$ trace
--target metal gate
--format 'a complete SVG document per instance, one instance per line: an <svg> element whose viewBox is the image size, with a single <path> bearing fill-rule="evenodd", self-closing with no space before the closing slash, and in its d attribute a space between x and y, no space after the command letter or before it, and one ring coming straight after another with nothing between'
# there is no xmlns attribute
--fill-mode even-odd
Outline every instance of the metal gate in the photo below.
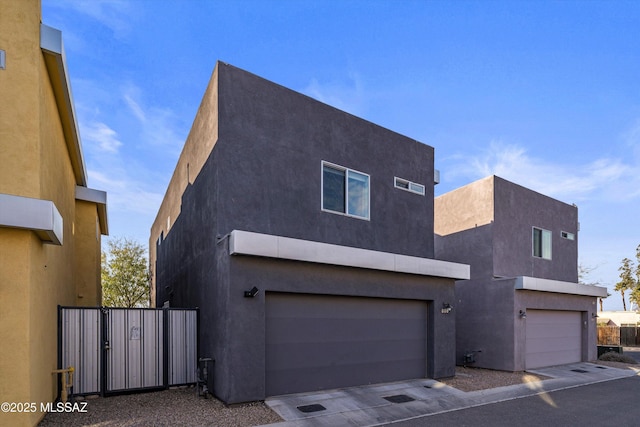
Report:
<svg viewBox="0 0 640 427"><path fill-rule="evenodd" d="M178 309L172 308L154 309L93 308L59 307L59 365L63 367L74 366L73 394L105 394L166 387L196 382L198 318L196 309Z"/></svg>

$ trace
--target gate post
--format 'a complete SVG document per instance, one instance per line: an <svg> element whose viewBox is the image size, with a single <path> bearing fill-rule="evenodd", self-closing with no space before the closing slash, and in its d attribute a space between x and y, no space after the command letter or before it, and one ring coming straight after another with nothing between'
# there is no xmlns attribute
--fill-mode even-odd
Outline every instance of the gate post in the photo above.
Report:
<svg viewBox="0 0 640 427"><path fill-rule="evenodd" d="M102 316L102 325L100 332L101 334L100 339L102 352L102 356L100 362L101 380L101 384L100 391L101 397L105 397L107 387L108 375L107 362L108 356L108 352L110 348L108 330L109 310L105 307L101 307L100 309Z"/></svg>
<svg viewBox="0 0 640 427"><path fill-rule="evenodd" d="M162 315L163 323L163 384L165 389L169 389L169 351L170 341L169 328L170 330L169 312L167 307L162 307L163 317Z"/></svg>

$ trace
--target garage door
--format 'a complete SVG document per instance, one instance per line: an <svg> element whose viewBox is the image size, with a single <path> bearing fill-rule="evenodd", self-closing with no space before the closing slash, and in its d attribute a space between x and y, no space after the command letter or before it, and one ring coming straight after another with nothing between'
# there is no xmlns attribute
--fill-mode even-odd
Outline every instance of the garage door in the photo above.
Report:
<svg viewBox="0 0 640 427"><path fill-rule="evenodd" d="M580 362L582 357L582 341L581 312L569 311L527 310L526 327L526 354L525 365L526 369Z"/></svg>
<svg viewBox="0 0 640 427"><path fill-rule="evenodd" d="M426 303L421 301L274 293L268 293L266 299L266 392L267 396L426 377Z"/></svg>

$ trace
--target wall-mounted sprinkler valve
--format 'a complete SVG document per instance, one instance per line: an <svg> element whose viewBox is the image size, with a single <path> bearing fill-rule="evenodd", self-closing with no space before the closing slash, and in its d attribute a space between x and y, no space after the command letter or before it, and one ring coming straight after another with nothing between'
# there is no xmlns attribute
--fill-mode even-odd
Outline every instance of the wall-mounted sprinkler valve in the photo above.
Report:
<svg viewBox="0 0 640 427"><path fill-rule="evenodd" d="M211 358L199 358L198 361L199 362L197 372L197 388L196 386L197 395L203 397L207 399L209 394L208 383L208 371L209 373L208 364L215 361Z"/></svg>
<svg viewBox="0 0 640 427"><path fill-rule="evenodd" d="M473 350L466 352L463 356L463 366L466 367L467 365L472 364L476 362L475 358L475 354L481 352L481 350Z"/></svg>

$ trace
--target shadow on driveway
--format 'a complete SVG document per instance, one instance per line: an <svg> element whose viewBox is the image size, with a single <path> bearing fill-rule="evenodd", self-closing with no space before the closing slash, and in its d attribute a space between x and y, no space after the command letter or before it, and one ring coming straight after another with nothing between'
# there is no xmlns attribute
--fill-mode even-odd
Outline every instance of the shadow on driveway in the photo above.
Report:
<svg viewBox="0 0 640 427"><path fill-rule="evenodd" d="M639 364L640 362L640 347L623 347L623 354L627 356L629 356L636 360Z"/></svg>

